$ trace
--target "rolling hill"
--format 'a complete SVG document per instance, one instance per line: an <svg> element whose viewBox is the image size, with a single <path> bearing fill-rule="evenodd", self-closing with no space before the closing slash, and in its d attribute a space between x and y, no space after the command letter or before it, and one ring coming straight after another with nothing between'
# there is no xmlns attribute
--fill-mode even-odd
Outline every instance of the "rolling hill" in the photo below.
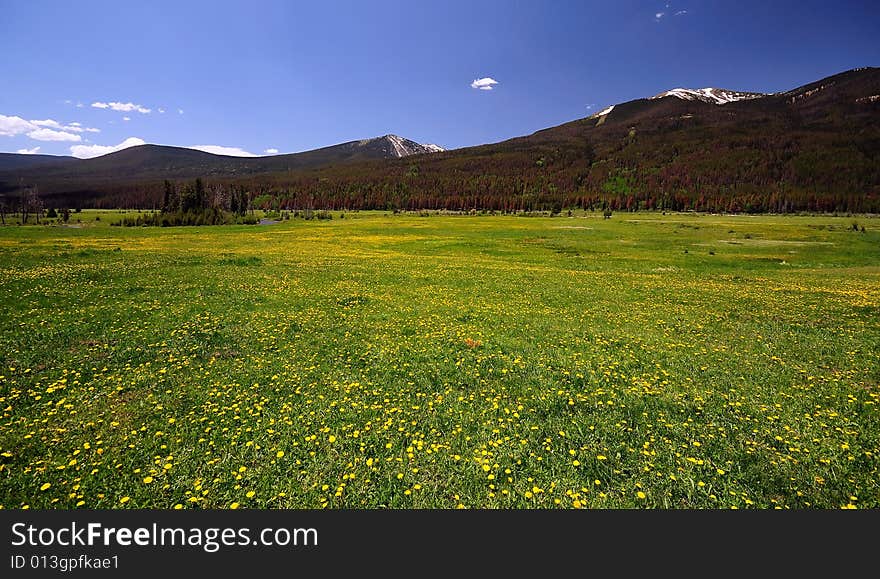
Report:
<svg viewBox="0 0 880 579"><path fill-rule="evenodd" d="M75 157L32 154L4 153L0 153L0 172L14 170L29 169L35 167L58 166L74 163L78 161Z"/></svg>
<svg viewBox="0 0 880 579"><path fill-rule="evenodd" d="M187 148L148 144L132 147L91 159L42 155L0 153L0 194L14 194L20 182L36 185L49 199L60 196L66 198L80 194L87 199L100 196L101 192L136 183L168 179L185 179L235 176L295 171L320 166L368 160L393 158L444 151L441 147L431 144L425 145L391 134L380 137L348 142L298 153L257 157L242 157L218 155Z"/></svg>

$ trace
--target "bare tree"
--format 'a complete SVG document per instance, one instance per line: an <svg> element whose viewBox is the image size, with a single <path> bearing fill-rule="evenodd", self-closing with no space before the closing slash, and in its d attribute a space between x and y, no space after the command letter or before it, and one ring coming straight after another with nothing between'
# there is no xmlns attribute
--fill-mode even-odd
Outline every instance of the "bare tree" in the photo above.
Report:
<svg viewBox="0 0 880 579"><path fill-rule="evenodd" d="M40 225L40 218L42 214L44 206L36 186L30 186L24 189L21 200L22 224L26 224L31 212L35 214L36 223Z"/></svg>
<svg viewBox="0 0 880 579"><path fill-rule="evenodd" d="M37 187L35 186L30 188L29 195L29 204L35 215L36 223L40 225L40 220L43 214L44 206L43 202L39 194Z"/></svg>
<svg viewBox="0 0 880 579"><path fill-rule="evenodd" d="M222 186L224 185L218 183L211 187L211 198L210 205L224 211L228 211L230 206L230 201L228 191Z"/></svg>

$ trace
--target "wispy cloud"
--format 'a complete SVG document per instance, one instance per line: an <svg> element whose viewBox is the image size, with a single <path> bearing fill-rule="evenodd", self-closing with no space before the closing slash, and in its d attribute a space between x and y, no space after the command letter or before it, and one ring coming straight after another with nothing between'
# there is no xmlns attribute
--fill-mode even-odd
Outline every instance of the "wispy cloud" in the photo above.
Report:
<svg viewBox="0 0 880 579"><path fill-rule="evenodd" d="M490 77L485 77L483 78L475 79L470 86L475 89L487 91L493 90L495 85L500 84L496 80Z"/></svg>
<svg viewBox="0 0 880 579"><path fill-rule="evenodd" d="M81 123L75 122L64 125L52 119L47 119L45 120L34 120L30 121L34 126L54 129L64 131L80 133L88 129L82 127Z"/></svg>
<svg viewBox="0 0 880 579"><path fill-rule="evenodd" d="M124 116L123 119L123 121L130 121L131 119L130 117L126 116Z"/></svg>
<svg viewBox="0 0 880 579"><path fill-rule="evenodd" d="M160 107L159 109L158 107L158 111L160 114L164 114L165 113L165 109Z"/></svg>
<svg viewBox="0 0 880 579"><path fill-rule="evenodd" d="M104 102L98 101L91 104L92 108L108 109L120 112L133 112L135 111L142 114L150 114L151 109L138 104L129 102L125 103L117 102Z"/></svg>
<svg viewBox="0 0 880 579"><path fill-rule="evenodd" d="M230 147L214 145L193 145L188 147L188 148L197 150L218 155L234 156L239 157L256 157L257 155L244 150L238 147Z"/></svg>
<svg viewBox="0 0 880 579"><path fill-rule="evenodd" d="M184 110L179 108L178 107L177 112L181 115L185 114L184 113Z"/></svg>
<svg viewBox="0 0 880 579"><path fill-rule="evenodd" d="M65 141L80 142L82 139L80 135L64 131L61 131L48 128L38 128L27 133L28 137L34 140L43 141Z"/></svg>
<svg viewBox="0 0 880 579"><path fill-rule="evenodd" d="M655 22L661 22L662 19L670 15L677 17L684 16L688 14L688 9L674 9L671 3L666 3L664 7L661 11L656 12L654 15Z"/></svg>
<svg viewBox="0 0 880 579"><path fill-rule="evenodd" d="M280 151L276 148L268 148L263 151L263 152L267 154L273 155L278 153Z"/></svg>
<svg viewBox="0 0 880 579"><path fill-rule="evenodd" d="M92 158L122 150L127 148L146 144L145 140L135 137L129 137L119 144L114 146L88 145L76 145L69 147L72 155L79 158Z"/></svg>
<svg viewBox="0 0 880 579"><path fill-rule="evenodd" d="M31 149L22 148L24 149L19 149L15 152L19 154L32 155L37 154L40 150L41 149L40 145L35 147Z"/></svg>

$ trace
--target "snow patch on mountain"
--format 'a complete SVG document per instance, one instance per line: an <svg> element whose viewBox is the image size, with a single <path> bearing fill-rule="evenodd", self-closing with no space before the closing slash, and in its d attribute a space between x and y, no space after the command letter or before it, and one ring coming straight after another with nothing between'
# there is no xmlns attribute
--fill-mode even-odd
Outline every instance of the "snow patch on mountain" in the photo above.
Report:
<svg viewBox="0 0 880 579"><path fill-rule="evenodd" d="M402 157L407 156L412 153L410 149L405 145L404 141L401 137L394 135L387 135L386 138L391 144L393 148L393 152L394 156L398 157Z"/></svg>
<svg viewBox="0 0 880 579"><path fill-rule="evenodd" d="M595 119L600 118L606 116L612 112L616 105L612 105L588 117L590 119Z"/></svg>
<svg viewBox="0 0 880 579"><path fill-rule="evenodd" d="M654 99L658 99L671 96L682 100L706 102L712 104L722 105L743 100L750 100L760 98L767 96L766 94L737 91L709 87L699 89L677 88L661 93L649 98Z"/></svg>

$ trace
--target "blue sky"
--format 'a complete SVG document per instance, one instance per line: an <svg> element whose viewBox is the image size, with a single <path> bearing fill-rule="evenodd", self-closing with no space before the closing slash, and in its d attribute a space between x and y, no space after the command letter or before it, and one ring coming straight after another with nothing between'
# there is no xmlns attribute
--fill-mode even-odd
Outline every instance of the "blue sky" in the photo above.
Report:
<svg viewBox="0 0 880 579"><path fill-rule="evenodd" d="M608 105L647 96L675 87L715 87L764 92L783 91L853 67L880 66L880 2L808 1L537 1L265 2L61 2L0 0L0 151L92 156L142 142L182 146L227 147L238 153L294 152L390 133L451 148L494 142L590 115Z"/></svg>

